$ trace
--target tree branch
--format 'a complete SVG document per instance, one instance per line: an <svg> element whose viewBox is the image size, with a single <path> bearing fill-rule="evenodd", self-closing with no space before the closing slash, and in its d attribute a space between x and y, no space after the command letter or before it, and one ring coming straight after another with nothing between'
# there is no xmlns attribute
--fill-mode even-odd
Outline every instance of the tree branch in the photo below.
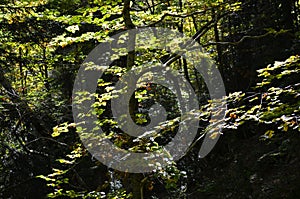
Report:
<svg viewBox="0 0 300 199"><path fill-rule="evenodd" d="M210 42L207 44L203 45L203 47L206 47L212 45L238 45L247 39L260 39L266 37L270 35L274 35L276 36L280 34L283 34L287 32L289 32L292 30L288 30L286 31L282 31L276 32L270 31L264 34L260 35L251 36L247 35L242 37L239 41L233 42Z"/></svg>
<svg viewBox="0 0 300 199"><path fill-rule="evenodd" d="M49 135L47 132L46 128L42 125L43 122L38 118L36 117L34 112L31 110L26 101L22 100L6 78L4 74L3 70L0 66L0 85L2 85L8 94L8 95L10 99L13 103L17 104L21 111L19 111L23 113L27 116L25 117L23 117L26 123L28 124L32 124L32 125L36 130L37 134L44 135Z"/></svg>
<svg viewBox="0 0 300 199"><path fill-rule="evenodd" d="M205 34L208 30L214 26L214 24L218 23L218 21L228 14L228 12L221 15L216 19L214 19L206 23L205 27L204 25L199 31L198 30L192 38L192 41L189 41L185 44L184 44L182 48L186 48L191 45L193 45L194 42L197 42L198 39ZM184 53L185 52L179 52L174 54L165 61L162 63L165 65L169 65L171 64L181 57Z"/></svg>
<svg viewBox="0 0 300 199"><path fill-rule="evenodd" d="M211 11L227 3L223 3L216 6L212 6L214 7L204 9L204 10L192 12L193 13L179 14L167 13L163 14L159 20L150 24L143 26L138 26L141 27L151 27L156 25L157 24L161 23L166 17L171 16L169 17L174 17L183 18L192 17L196 15L199 15L207 13L207 11ZM236 6L238 6L237 4Z"/></svg>

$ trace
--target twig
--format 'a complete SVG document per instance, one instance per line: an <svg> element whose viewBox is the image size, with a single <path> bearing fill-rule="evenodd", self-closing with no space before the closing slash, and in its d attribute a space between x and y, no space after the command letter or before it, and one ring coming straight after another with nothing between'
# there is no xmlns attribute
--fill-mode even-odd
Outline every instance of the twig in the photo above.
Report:
<svg viewBox="0 0 300 199"><path fill-rule="evenodd" d="M48 140L63 146L67 146L68 148L68 145L64 143L57 141L54 139L46 137L40 137L27 143L26 146L27 146L42 139Z"/></svg>

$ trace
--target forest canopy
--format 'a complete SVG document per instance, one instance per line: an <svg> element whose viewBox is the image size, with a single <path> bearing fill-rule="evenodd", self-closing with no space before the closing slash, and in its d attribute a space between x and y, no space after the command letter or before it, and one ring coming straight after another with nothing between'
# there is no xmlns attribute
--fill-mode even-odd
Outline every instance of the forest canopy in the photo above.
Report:
<svg viewBox="0 0 300 199"><path fill-rule="evenodd" d="M300 95L300 9L298 0L174 0L105 0L2 0L0 4L0 193L0 198L195 198L300 198L300 192L300 153L299 125ZM179 160L166 159L166 166L155 164L155 169L150 172L132 173L115 169L98 160L84 143L80 135L87 133L74 118L74 102L85 103L91 96L74 94L76 78L81 68L93 50L116 35L131 30L146 29L156 30L162 28L184 35L192 43L201 46L201 56L198 60L213 60L204 64L207 74L213 74L213 65L218 70L224 86L224 97L217 101L227 109L217 110L208 85L217 85L218 76L214 74L209 83L187 58L188 52L174 53L174 46L184 48L188 45L176 36L164 37L174 45L157 49L143 41L144 46L127 52L122 51L112 60L96 83L96 89L92 96L93 108L92 114L97 118L96 125L103 130L103 136L117 147L133 153L148 153L160 151L175 138L182 124L188 129L196 122L195 138ZM160 72L141 82L127 100L128 112L133 123L125 133L113 112L114 100L127 93L117 88L118 82L131 79L126 76L129 70L145 68L145 63L159 63L178 74L168 80L169 85L178 85L176 77L183 77L195 94L193 101L198 108L190 112L186 117L182 117L180 102L186 100L187 89L179 90L156 83L151 79L159 76ZM155 126L160 131L149 136L133 136L137 129L151 124L151 109L157 102L165 109L166 121ZM205 158L198 155L207 135L211 140L220 139L212 150ZM215 131L211 123L222 124L221 131ZM127 38L136 44L137 35L129 34ZM216 121L212 121L212 115L218 116ZM188 138L190 132L182 136ZM172 149L180 149L179 144ZM162 44L157 39L157 46Z"/></svg>

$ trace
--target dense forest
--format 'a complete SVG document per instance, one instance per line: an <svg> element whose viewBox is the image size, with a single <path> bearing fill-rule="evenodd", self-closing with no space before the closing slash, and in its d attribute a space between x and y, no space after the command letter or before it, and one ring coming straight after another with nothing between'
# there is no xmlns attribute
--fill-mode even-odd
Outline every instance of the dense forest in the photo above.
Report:
<svg viewBox="0 0 300 199"><path fill-rule="evenodd" d="M300 198L300 37L300 0L294 0L88 0L0 0L0 198L153 198L286 198L293 199ZM105 140L126 155L118 156L97 142ZM129 157L144 154L158 154L159 158L147 160ZM92 87L86 81L94 81L95 88L85 92ZM125 160L130 167L121 167ZM165 121L156 121L152 114L158 118ZM136 77L143 72L145 78ZM164 111L155 113L156 108Z"/></svg>

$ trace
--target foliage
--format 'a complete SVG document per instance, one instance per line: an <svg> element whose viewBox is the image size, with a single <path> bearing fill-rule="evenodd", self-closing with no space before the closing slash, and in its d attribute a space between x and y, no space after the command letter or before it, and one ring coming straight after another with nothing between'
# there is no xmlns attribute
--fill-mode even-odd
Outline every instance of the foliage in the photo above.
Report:
<svg viewBox="0 0 300 199"><path fill-rule="evenodd" d="M299 1L291 0L260 1L208 0L199 1L193 0L158 1L138 0L81 1L55 0L21 0L9 1L3 0L0 5L0 174L0 198L40 197L56 198L188 198L192 192L210 194L218 186L227 186L216 183L219 176L212 176L202 179L197 176L204 166L197 156L197 150L206 131L212 111L207 88L200 74L196 72L192 64L180 57L171 63L170 67L184 76L196 92L200 107L195 114L199 117L199 128L197 138L183 159L177 162L169 161L169 166L162 168L158 164L156 172L140 175L134 175L109 169L93 158L83 146L76 132L84 131L73 122L71 107L73 83L80 65L91 50L101 42L113 35L129 28L158 26L176 30L192 38L203 46L210 56L215 59L224 80L228 94L226 102L229 108L224 119L225 123L222 139L232 133L238 136L246 131L250 136L246 136L249 142L254 134L260 137L255 143L275 144L290 151L292 158L295 153L297 140L294 136L299 134L299 71L300 65L299 48ZM129 55L119 56L98 82L97 92L95 96L94 110L107 137L118 147L135 152L150 152L158 150L172 139L177 132L180 116L176 98L171 89L149 82L141 84L132 97L133 106L131 113L136 123L142 126L150 122L148 111L155 101L161 103L166 109L168 116L162 133L154 135L152 139L134 138L121 131L116 124L110 110L110 101L115 96L114 85L132 67L140 67L143 63L155 60L164 62L172 56L167 49L154 51L150 48L137 50L134 62L129 66ZM223 157L215 152L203 161L215 159L215 172L220 171L226 177L222 163ZM262 159L273 154L281 154L263 151ZM288 143L292 143L292 137L296 144L287 147ZM241 190L244 185L236 184ZM197 183L202 180L208 184ZM129 2L129 8L124 6Z"/></svg>
<svg viewBox="0 0 300 199"><path fill-rule="evenodd" d="M258 83L255 88L256 92L249 96L242 93L235 93L231 96L239 96L234 103L241 105L236 108L228 110L228 116L229 126L238 126L248 121L252 121L260 123L271 127L265 133L263 137L266 138L272 138L275 132L300 131L298 122L299 120L299 85L298 81L299 77L300 61L299 56L292 56L283 62L276 62L272 65L269 65L265 68L258 70L258 76L263 78L262 82Z"/></svg>

